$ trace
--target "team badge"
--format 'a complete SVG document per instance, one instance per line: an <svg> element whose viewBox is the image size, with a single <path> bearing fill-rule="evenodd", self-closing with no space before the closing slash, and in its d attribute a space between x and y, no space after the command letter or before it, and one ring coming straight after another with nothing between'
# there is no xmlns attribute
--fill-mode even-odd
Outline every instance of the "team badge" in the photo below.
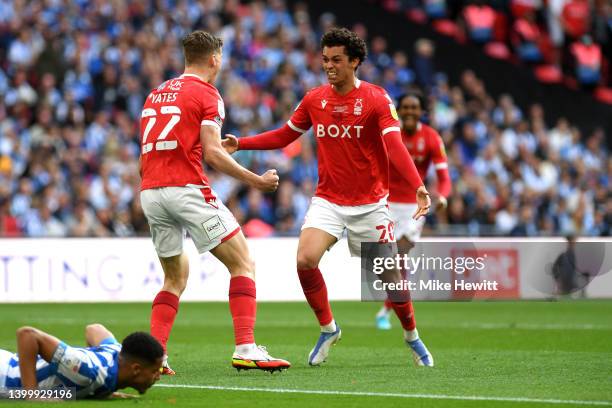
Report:
<svg viewBox="0 0 612 408"><path fill-rule="evenodd" d="M419 139L417 143L417 151L419 152L423 152L425 149L425 143L424 139Z"/></svg>
<svg viewBox="0 0 612 408"><path fill-rule="evenodd" d="M218 111L219 115L222 120L225 118L225 112L224 105L223 101L219 99L218 102Z"/></svg>
<svg viewBox="0 0 612 408"><path fill-rule="evenodd" d="M395 107L393 103L390 103L389 106L391 114L391 115L395 120L399 120L399 118Z"/></svg>
<svg viewBox="0 0 612 408"><path fill-rule="evenodd" d="M356 115L361 115L362 113L363 107L363 103L361 98L357 98L355 102L353 114Z"/></svg>

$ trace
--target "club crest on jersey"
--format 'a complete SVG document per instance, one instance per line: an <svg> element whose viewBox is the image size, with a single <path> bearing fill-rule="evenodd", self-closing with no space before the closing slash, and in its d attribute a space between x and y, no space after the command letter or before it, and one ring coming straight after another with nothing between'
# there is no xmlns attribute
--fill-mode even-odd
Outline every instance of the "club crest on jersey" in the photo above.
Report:
<svg viewBox="0 0 612 408"><path fill-rule="evenodd" d="M321 105L324 110L327 104L327 100L323 99L322 101L321 99Z"/></svg>
<svg viewBox="0 0 612 408"><path fill-rule="evenodd" d="M419 139L417 143L417 151L420 152L424 151L425 149L425 141L423 139Z"/></svg>
<svg viewBox="0 0 612 408"><path fill-rule="evenodd" d="M172 80L169 85L168 88L173 91L177 91L181 90L183 83L181 80Z"/></svg>
<svg viewBox="0 0 612 408"><path fill-rule="evenodd" d="M363 106L363 101L361 98L357 98L355 102L353 114L356 115L360 115L362 114Z"/></svg>

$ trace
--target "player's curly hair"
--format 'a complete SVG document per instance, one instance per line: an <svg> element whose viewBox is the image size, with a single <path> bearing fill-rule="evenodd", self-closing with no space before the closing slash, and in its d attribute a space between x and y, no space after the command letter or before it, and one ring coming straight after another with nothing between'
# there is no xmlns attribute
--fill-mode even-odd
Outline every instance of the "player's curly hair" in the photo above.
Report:
<svg viewBox="0 0 612 408"><path fill-rule="evenodd" d="M365 41L359 37L356 33L344 28L335 27L326 32L321 39L321 48L339 46L344 46L347 54L350 60L359 59L358 67L364 61L367 55L367 47Z"/></svg>
<svg viewBox="0 0 612 408"><path fill-rule="evenodd" d="M137 360L152 365L159 359L163 357L164 351L162 346L154 337L147 333L143 332L134 332L126 337L123 341L120 355L130 360Z"/></svg>
<svg viewBox="0 0 612 408"><path fill-rule="evenodd" d="M223 41L222 39L202 30L197 30L185 36L182 41L186 65L190 65L201 62L213 53L220 51L223 45Z"/></svg>

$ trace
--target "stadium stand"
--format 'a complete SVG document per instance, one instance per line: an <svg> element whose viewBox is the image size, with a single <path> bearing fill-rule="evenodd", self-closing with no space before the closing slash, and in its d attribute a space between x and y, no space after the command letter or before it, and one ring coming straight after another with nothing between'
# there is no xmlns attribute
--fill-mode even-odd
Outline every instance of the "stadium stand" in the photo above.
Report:
<svg viewBox="0 0 612 408"><path fill-rule="evenodd" d="M326 81L319 64L318 40L321 33L336 23L334 15L325 13L316 18L302 2L289 7L283 0L254 1L186 1L92 2L83 0L72 2L0 2L0 236L132 236L149 234L139 201L138 155L140 150L137 127L143 100L151 89L182 71L182 56L177 45L181 36L198 27L223 36L225 69L218 85L228 112L224 132L244 136L283 124L306 91ZM435 43L424 38L414 42L414 50L391 49L385 36L370 35L364 23L351 27L369 42L370 56L358 72L361 78L385 87L393 98L416 86L428 92L429 114L427 120L439 130L446 144L454 187L447 214L433 214L428 223L431 233L447 235L609 235L612 222L612 160L607 151L605 129L596 127L586 132L563 117L549 127L544 109L538 103L521 110L509 93L494 99L483 80L467 69L456 84L434 67ZM258 172L273 166L281 175L281 186L274 195L264 195L212 170L208 171L213 187L250 236L296 236L316 185L317 161L311 132L282 151L236 153L237 160ZM529 15L539 2L515 1L510 15L501 13L505 25L493 27L492 38L503 35L509 42L513 32L521 37L509 53L518 50L532 28L511 25L512 17ZM426 1L409 10L435 20L450 13L459 16L461 8L451 10L445 1ZM608 51L610 44L604 21L611 11L604 5L596 9L593 19L593 38ZM559 48L553 28L548 28L553 51L542 51L542 59L560 49L578 57L582 52L575 47ZM410 1L385 5L400 8ZM608 75L602 72L600 81L607 81Z"/></svg>

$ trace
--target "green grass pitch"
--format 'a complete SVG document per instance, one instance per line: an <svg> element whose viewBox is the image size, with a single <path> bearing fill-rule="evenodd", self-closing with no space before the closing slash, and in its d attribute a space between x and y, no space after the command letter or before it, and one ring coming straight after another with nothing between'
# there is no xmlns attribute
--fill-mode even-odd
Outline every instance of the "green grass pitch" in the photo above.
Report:
<svg viewBox="0 0 612 408"><path fill-rule="evenodd" d="M171 366L179 373L173 377L163 377L160 384L138 399L94 402L77 402L76 406L97 407L338 407L517 407L612 406L612 301L524 302L417 302L415 306L420 333L434 356L437 367L431 369L414 367L408 350L402 341L399 322L395 319L393 331L377 331L373 325L377 303L333 302L334 313L343 330L343 339L332 350L327 362L321 367L308 367L305 358L318 337L318 326L306 302L259 304L256 340L267 346L271 354L291 360L293 367L284 373L237 371L230 366L233 341L230 314L226 303L182 303L169 344ZM34 304L12 305L2 304L0 308L0 348L15 350L14 332L20 325L33 325L54 334L73 345L82 345L84 324L96 321L105 324L120 340L131 331L147 330L150 304ZM0 408L23 404L0 402Z"/></svg>

